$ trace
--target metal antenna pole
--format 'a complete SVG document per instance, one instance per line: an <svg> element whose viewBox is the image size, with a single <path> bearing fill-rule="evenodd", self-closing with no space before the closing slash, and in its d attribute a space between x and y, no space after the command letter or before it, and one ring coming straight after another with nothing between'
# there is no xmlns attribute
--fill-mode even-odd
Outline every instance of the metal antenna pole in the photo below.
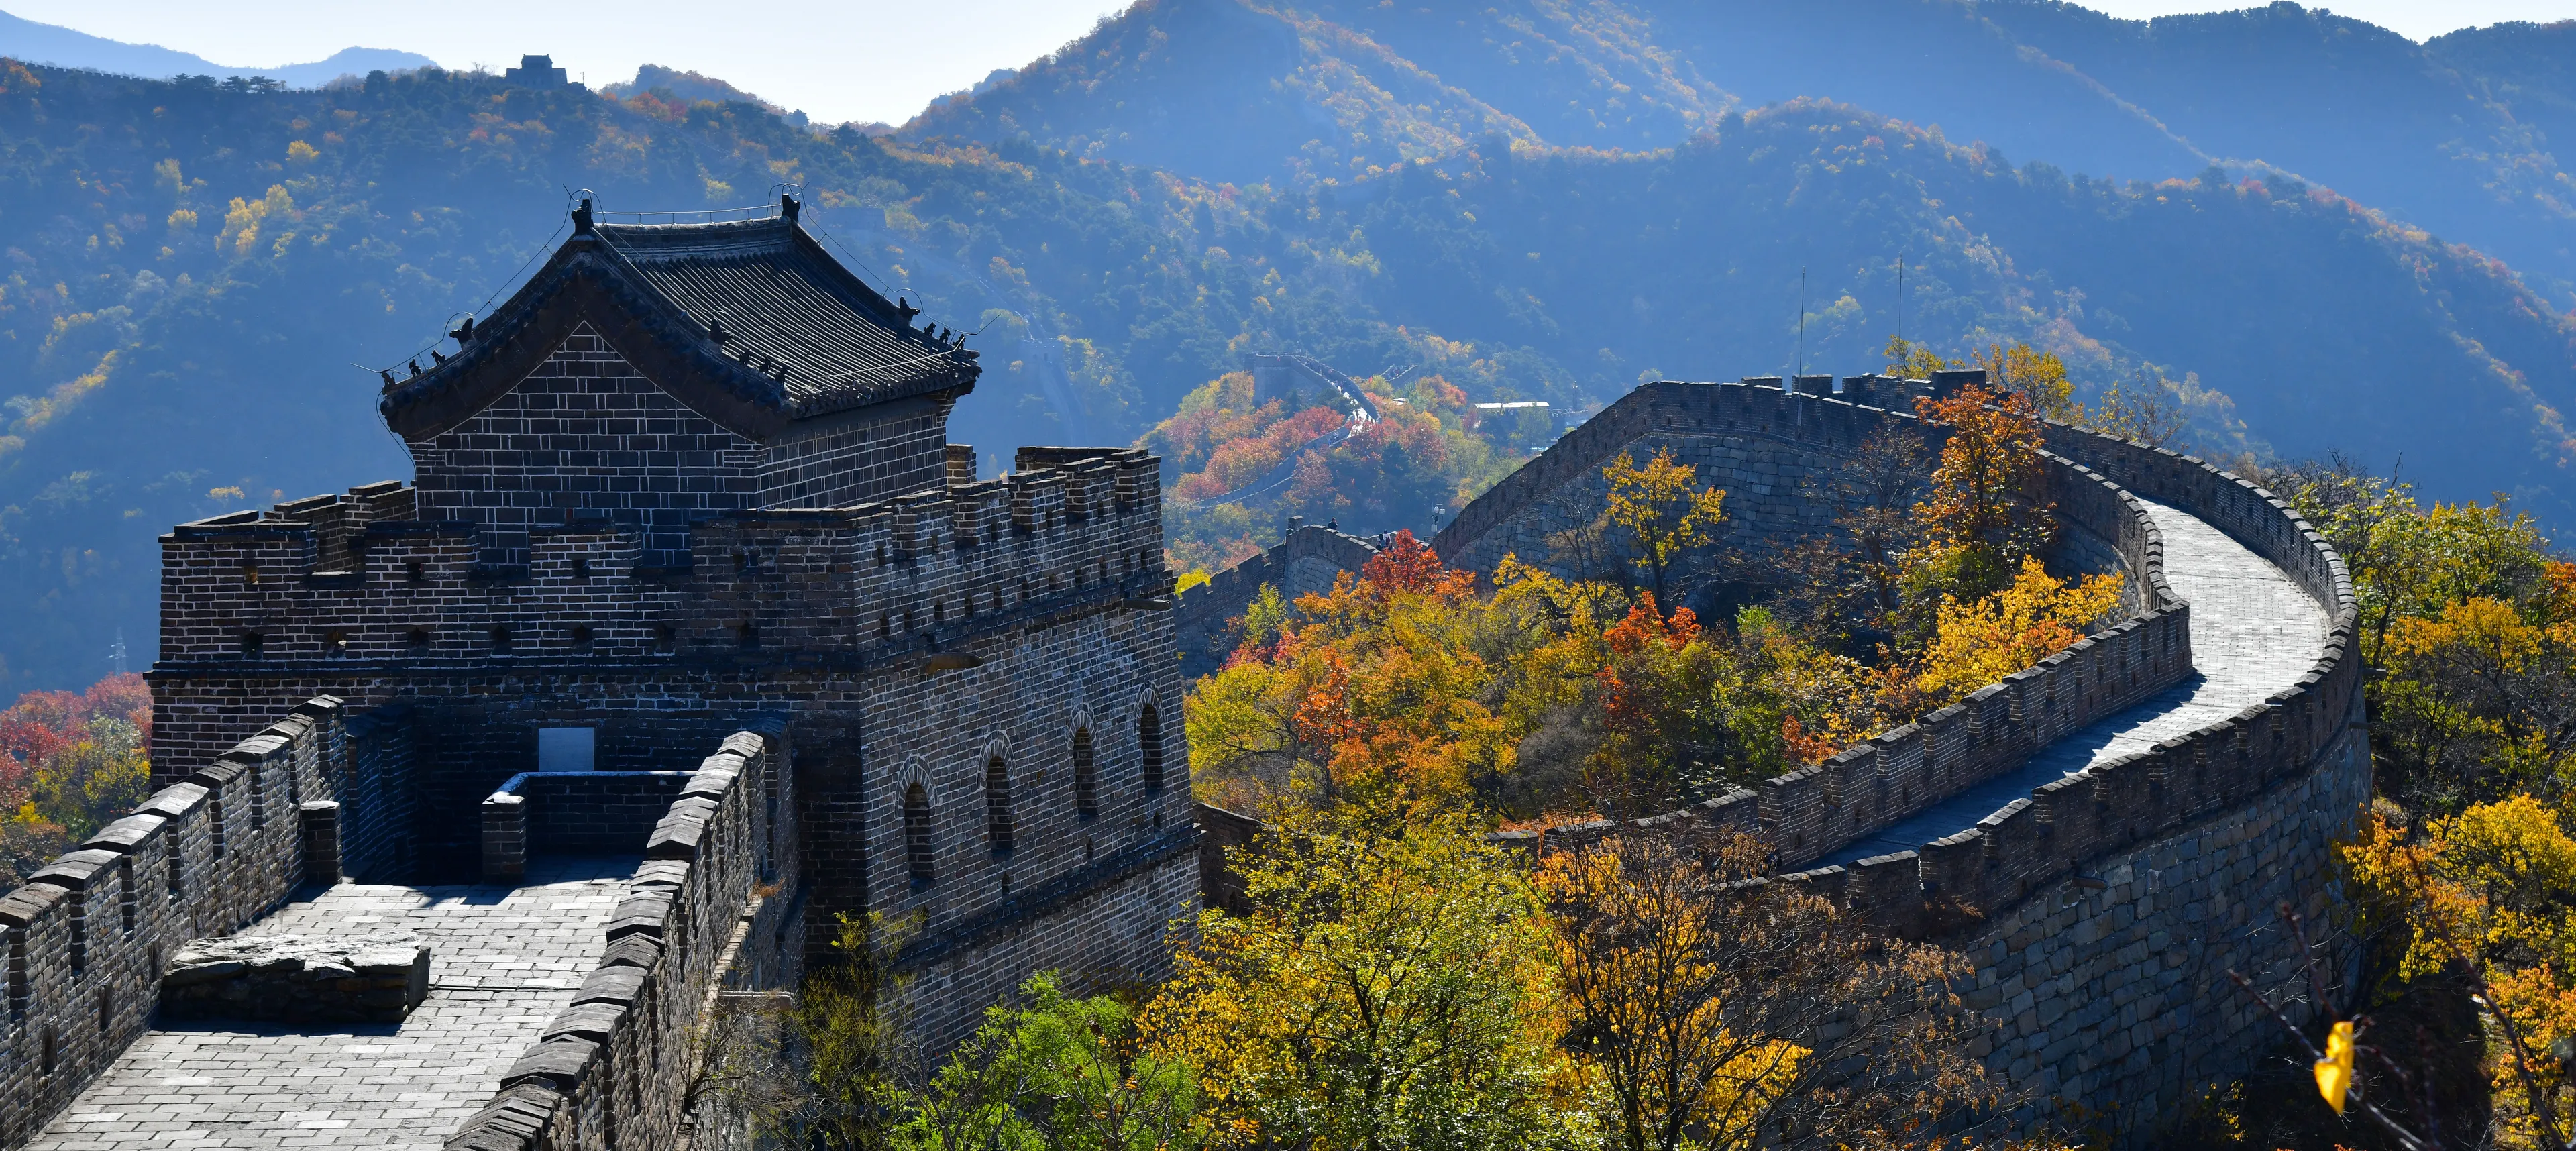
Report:
<svg viewBox="0 0 2576 1151"><path fill-rule="evenodd" d="M1804 375L1803 331L1806 305L1807 271L1802 266L1801 274L1797 328L1798 349L1796 375Z"/></svg>

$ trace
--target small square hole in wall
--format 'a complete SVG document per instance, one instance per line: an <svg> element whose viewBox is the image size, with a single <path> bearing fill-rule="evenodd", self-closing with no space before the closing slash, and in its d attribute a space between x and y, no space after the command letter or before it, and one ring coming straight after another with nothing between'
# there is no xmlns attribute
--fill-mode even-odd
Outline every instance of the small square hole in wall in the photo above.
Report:
<svg viewBox="0 0 2576 1151"><path fill-rule="evenodd" d="M570 632L570 641L577 646L586 647L593 643L595 636L592 628L585 624L573 626Z"/></svg>
<svg viewBox="0 0 2576 1151"><path fill-rule="evenodd" d="M538 729L538 770L542 772L587 772L595 769L595 729L588 727L552 727Z"/></svg>

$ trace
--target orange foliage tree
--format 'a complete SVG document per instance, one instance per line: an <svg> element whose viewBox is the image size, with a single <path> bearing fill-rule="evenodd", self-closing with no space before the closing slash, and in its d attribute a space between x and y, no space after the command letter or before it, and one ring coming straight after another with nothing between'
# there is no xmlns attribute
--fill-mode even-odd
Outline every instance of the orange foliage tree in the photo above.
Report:
<svg viewBox="0 0 2576 1151"><path fill-rule="evenodd" d="M1917 399L1918 413L1947 432L1925 499L1915 509L1928 543L1913 567L1909 599L1927 610L1946 596L1971 602L2009 586L2024 559L2040 554L2053 537L2052 508L2041 496L2043 428L2028 400L2016 393L1997 394L1971 385L1944 399Z"/></svg>

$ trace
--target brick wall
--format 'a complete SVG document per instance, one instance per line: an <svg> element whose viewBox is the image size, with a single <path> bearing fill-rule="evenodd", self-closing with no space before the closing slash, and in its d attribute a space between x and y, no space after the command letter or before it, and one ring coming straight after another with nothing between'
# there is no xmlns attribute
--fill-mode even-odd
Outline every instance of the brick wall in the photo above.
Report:
<svg viewBox="0 0 2576 1151"><path fill-rule="evenodd" d="M149 1026L164 961L189 939L232 932L286 897L313 871L338 872L336 860L308 860L305 804L330 804L352 771L340 701L312 699L150 798L0 899L0 946L5 946L5 1022L0 1022L0 1145L20 1146Z"/></svg>
<svg viewBox="0 0 2576 1151"><path fill-rule="evenodd" d="M340 829L343 872L361 883L397 883L417 875L417 778L413 740L413 710L404 703L351 716L346 724L351 772L339 792L342 802Z"/></svg>
<svg viewBox="0 0 2576 1151"><path fill-rule="evenodd" d="M736 959L737 926L756 904L755 892L780 848L768 816L771 781L790 754L783 722L731 736L692 773L643 843L645 855L605 931L603 959L573 998L506 1074L493 1103L451 1135L449 1145L482 1148L548 1148L556 1151L677 1146L686 1116L681 1111L695 1067L693 1044L697 1025L713 1007L727 965Z"/></svg>
<svg viewBox="0 0 2576 1151"><path fill-rule="evenodd" d="M481 879L490 883L515 883L525 872L526 859L533 854L624 854L646 840L690 779L687 772L528 772L512 777L482 802L480 828Z"/></svg>
<svg viewBox="0 0 2576 1151"><path fill-rule="evenodd" d="M758 446L686 407L620 356L586 323L516 387L452 428L409 445L416 464L421 518L478 524L484 532L478 558L488 565L527 563L526 533L533 527L565 524L576 511L595 511L639 535L644 551L657 556L685 550L691 518L751 506L759 473Z"/></svg>
<svg viewBox="0 0 2576 1151"><path fill-rule="evenodd" d="M475 525L477 563L490 568L530 563L530 532L581 522L635 536L646 564L669 564L688 551L690 525L709 516L748 508L849 506L939 483L945 474L945 420L952 399L944 395L864 408L803 422L765 443L741 436L693 410L657 386L585 323L519 384L461 423L408 444L418 469L418 519Z"/></svg>

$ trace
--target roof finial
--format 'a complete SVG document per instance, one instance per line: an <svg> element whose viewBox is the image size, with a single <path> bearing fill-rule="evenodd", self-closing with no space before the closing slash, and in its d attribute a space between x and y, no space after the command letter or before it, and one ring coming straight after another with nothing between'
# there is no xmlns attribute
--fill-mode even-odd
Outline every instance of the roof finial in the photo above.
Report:
<svg viewBox="0 0 2576 1151"><path fill-rule="evenodd" d="M588 198L583 198L572 214L572 219L575 235L587 235L592 233L593 202Z"/></svg>
<svg viewBox="0 0 2576 1151"><path fill-rule="evenodd" d="M791 195L782 192L780 206L783 217L791 223L797 222L802 205Z"/></svg>
<svg viewBox="0 0 2576 1151"><path fill-rule="evenodd" d="M390 369L379 369L380 377L384 386L389 389L395 385L396 381Z"/></svg>
<svg viewBox="0 0 2576 1151"><path fill-rule="evenodd" d="M899 296L897 310L904 325L908 328L913 318L920 313L920 309L909 305L908 299Z"/></svg>
<svg viewBox="0 0 2576 1151"><path fill-rule="evenodd" d="M455 339L461 347L470 342L474 331L474 317L469 313L463 319L459 327L449 332L449 336Z"/></svg>

